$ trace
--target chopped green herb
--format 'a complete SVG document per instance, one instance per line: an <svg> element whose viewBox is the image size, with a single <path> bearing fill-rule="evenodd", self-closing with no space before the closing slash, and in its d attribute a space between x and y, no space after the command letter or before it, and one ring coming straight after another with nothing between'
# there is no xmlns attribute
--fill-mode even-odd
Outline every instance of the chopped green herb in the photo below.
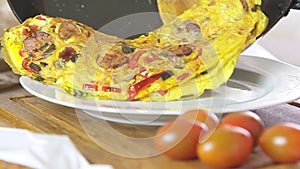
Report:
<svg viewBox="0 0 300 169"><path fill-rule="evenodd" d="M135 48L129 46L128 44L124 43L122 45L122 49L123 53L127 54L132 53L135 51Z"/></svg>
<svg viewBox="0 0 300 169"><path fill-rule="evenodd" d="M256 12L257 10L261 8L261 5L258 5L256 3L252 9L251 8L252 12Z"/></svg>
<svg viewBox="0 0 300 169"><path fill-rule="evenodd" d="M72 57L70 59L74 64L80 56L80 54L77 54Z"/></svg>
<svg viewBox="0 0 300 169"><path fill-rule="evenodd" d="M48 66L48 63L44 62L40 62L40 65L44 67Z"/></svg>
<svg viewBox="0 0 300 169"><path fill-rule="evenodd" d="M188 95L185 95L181 96L181 99L186 99L187 98L194 97L194 95L192 94Z"/></svg>
<svg viewBox="0 0 300 169"><path fill-rule="evenodd" d="M45 80L45 79L39 76L35 78L35 80L40 82Z"/></svg>
<svg viewBox="0 0 300 169"><path fill-rule="evenodd" d="M50 56L55 50L56 48L54 44L53 44L49 46L47 50L43 53L43 56L46 57Z"/></svg>
<svg viewBox="0 0 300 169"><path fill-rule="evenodd" d="M74 89L73 91L74 95L74 96L81 97L86 97L87 95L87 93Z"/></svg>
<svg viewBox="0 0 300 169"><path fill-rule="evenodd" d="M207 70L202 72L201 71L200 75L204 75L208 74L208 71Z"/></svg>
<svg viewBox="0 0 300 169"><path fill-rule="evenodd" d="M163 73L161 75L162 80L164 81L173 76L174 75L173 71L169 70L168 70Z"/></svg>
<svg viewBox="0 0 300 169"><path fill-rule="evenodd" d="M66 62L61 60L57 60L59 61L55 62L55 68L65 68L66 64Z"/></svg>

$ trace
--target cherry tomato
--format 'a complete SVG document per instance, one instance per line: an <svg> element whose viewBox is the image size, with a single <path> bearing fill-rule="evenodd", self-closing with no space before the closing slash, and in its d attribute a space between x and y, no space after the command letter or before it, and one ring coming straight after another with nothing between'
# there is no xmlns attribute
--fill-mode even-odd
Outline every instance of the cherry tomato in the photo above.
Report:
<svg viewBox="0 0 300 169"><path fill-rule="evenodd" d="M256 144L258 140L259 136L260 136L264 129L264 125L262 120L256 113L249 111L242 111L244 112L240 112L232 113L227 115L221 120L220 125L220 126L229 124L232 125L241 127L249 131L253 138L254 144Z"/></svg>
<svg viewBox="0 0 300 169"><path fill-rule="evenodd" d="M209 130L201 138L200 142L202 142L206 140L214 131L218 125L219 124L219 120L217 116L213 113L211 113L204 109L196 109L194 110L190 110L184 113L180 116L180 118L185 119L191 120L195 121L195 120L203 123L207 126Z"/></svg>
<svg viewBox="0 0 300 169"><path fill-rule="evenodd" d="M246 160L251 153L253 148L253 140L251 134L245 129L240 127L229 125L224 125L223 127L218 127L214 133L209 137L207 141L203 143L199 143L197 149L199 159L205 163L212 166L226 168L239 166L241 164Z"/></svg>
<svg viewBox="0 0 300 169"><path fill-rule="evenodd" d="M217 116L215 114L211 113L204 109L197 109L195 110L190 110L186 112L181 115L181 118L186 119L196 120L202 122L206 124L208 128L214 128L218 125L219 121Z"/></svg>
<svg viewBox="0 0 300 169"><path fill-rule="evenodd" d="M259 139L259 145L265 153L266 154L274 160L274 161L284 163L294 163L298 161L300 161L300 125L293 123L281 123L283 124L278 124L273 126L269 128L264 131Z"/></svg>
<svg viewBox="0 0 300 169"><path fill-rule="evenodd" d="M170 122L158 129L156 136L154 138L154 142L157 148L165 155L173 159L181 160L192 159L197 158L197 145L202 133L206 132L208 130L205 124L198 122L194 122L187 120L177 119L179 120L172 121Z"/></svg>

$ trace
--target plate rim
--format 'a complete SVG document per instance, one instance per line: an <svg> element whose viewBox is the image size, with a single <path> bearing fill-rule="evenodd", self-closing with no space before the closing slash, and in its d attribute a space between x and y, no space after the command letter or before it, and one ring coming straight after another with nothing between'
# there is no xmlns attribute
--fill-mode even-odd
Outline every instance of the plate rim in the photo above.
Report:
<svg viewBox="0 0 300 169"><path fill-rule="evenodd" d="M59 88L51 85L47 85L33 80L28 77L21 76L19 80L22 87L31 94L36 96L42 99L56 104L74 108L76 109L80 109L88 111L100 111L110 113L121 113L116 111L116 109L122 110L121 114L129 114L133 115L137 113L132 113L132 109L111 107L109 108L105 108L103 107L99 110L92 106L92 107L87 106L83 107L75 102L72 103L48 97L42 94L37 92L29 87L26 83L29 81L35 82L50 88L54 90L60 90L71 97L72 97L76 100L80 100L84 102L88 101L88 100L77 98L71 95ZM256 105L251 108L248 106L241 108L235 109L231 107L226 107L220 112L212 110L215 113L227 113L231 112L240 111L253 110L265 107L273 106L289 102L300 98L300 87L296 90L297 96L295 93L286 95L290 97L283 97L279 100L274 100L271 102L261 102L260 105ZM270 63L274 65L280 65L286 68L297 70L299 74L299 80L300 78L300 68L296 66L281 61L255 56L245 55L241 55L239 59L239 63L237 65L235 69L240 67L239 66L240 61L244 62L249 61L255 61L258 63L262 61ZM174 116L180 115L184 111L172 110L163 110L163 113L161 113L162 109L158 112L154 113L156 111L151 109L151 112L141 113L143 115L157 115L157 113L161 115L176 115ZM111 100L98 100L95 102L111 102ZM119 103L130 102L128 101L120 101L112 100L115 102ZM185 101L173 101L169 103L187 102ZM288 73L286 72L280 72L283 73L279 76L284 76L284 73ZM244 103L236 103L237 105L240 104L245 105ZM139 101L135 103L145 103L143 102ZM267 96L263 96L263 98L265 97ZM99 108L97 104L97 108ZM246 103L252 103L251 102ZM251 66L250 69L251 71ZM247 70L249 69L244 69ZM94 101L96 100L91 100Z"/></svg>

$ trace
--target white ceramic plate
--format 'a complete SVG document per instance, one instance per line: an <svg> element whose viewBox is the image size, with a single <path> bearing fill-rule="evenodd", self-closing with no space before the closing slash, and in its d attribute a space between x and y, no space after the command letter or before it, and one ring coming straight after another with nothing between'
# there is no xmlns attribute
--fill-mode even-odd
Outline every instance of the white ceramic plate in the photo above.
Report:
<svg viewBox="0 0 300 169"><path fill-rule="evenodd" d="M27 91L36 96L54 103L74 108L78 111L83 111L93 116L107 120L117 122L146 125L161 125L172 119L176 118L176 116L189 109L206 108L215 113L223 113L246 110L252 110L264 107L277 105L298 99L300 96L300 68L284 63L264 58L249 56L240 56L238 64L234 73L229 81L217 89L212 91L207 91L201 98L185 101L159 102L138 102L103 100L86 100L74 97L70 95L61 89L53 86L45 85L25 77L20 77L20 83Z"/></svg>

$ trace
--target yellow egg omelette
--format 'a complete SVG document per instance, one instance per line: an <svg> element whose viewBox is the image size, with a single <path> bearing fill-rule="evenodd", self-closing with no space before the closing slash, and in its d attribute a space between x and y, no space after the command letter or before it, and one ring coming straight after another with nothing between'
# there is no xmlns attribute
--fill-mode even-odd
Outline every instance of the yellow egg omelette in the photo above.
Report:
<svg viewBox="0 0 300 169"><path fill-rule="evenodd" d="M57 86L76 96L85 98L138 101L170 101L197 98L206 90L217 88L228 80L233 72L238 59L239 54L263 32L267 24L268 20L260 9L261 2L257 0L198 0L185 8L172 19L166 19L164 25L154 31L132 40L118 38L94 30L88 26L69 19L40 15L30 18L20 25L6 30L1 42L5 60L12 68L14 72L23 76L28 76L43 83ZM159 1L158 5L163 5L163 1ZM160 10L168 8L160 6Z"/></svg>

